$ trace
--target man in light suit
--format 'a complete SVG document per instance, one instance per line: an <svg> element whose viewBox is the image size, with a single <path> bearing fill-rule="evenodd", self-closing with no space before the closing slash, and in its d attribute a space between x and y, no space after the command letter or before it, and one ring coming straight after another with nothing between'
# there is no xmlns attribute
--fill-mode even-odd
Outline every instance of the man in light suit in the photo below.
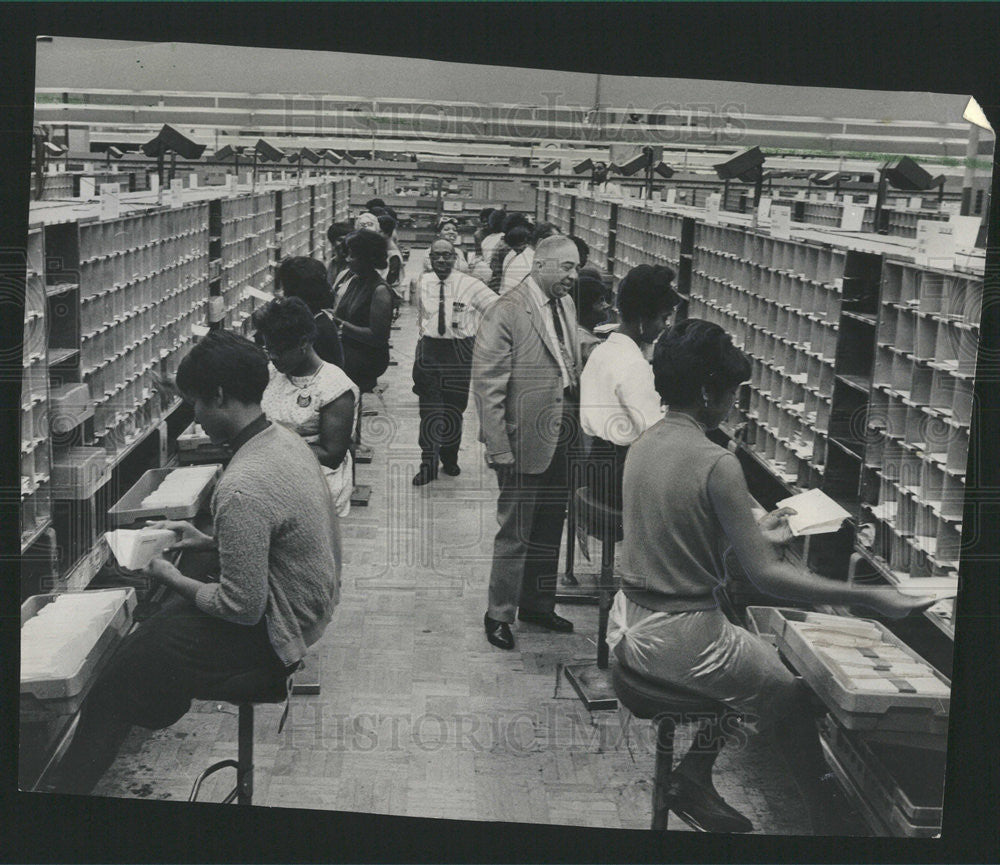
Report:
<svg viewBox="0 0 1000 865"><path fill-rule="evenodd" d="M579 250L570 238L558 234L538 242L530 274L488 309L478 331L473 355L472 388L480 418L480 439L485 443L487 460L497 473L499 487L498 520L500 527L495 539L488 608L484 621L488 641L502 650L515 646L510 627L517 610L519 619L559 632L572 632L572 623L554 613L557 566L569 484L568 453L577 431L579 373L581 365L574 304L569 295L579 271Z"/></svg>

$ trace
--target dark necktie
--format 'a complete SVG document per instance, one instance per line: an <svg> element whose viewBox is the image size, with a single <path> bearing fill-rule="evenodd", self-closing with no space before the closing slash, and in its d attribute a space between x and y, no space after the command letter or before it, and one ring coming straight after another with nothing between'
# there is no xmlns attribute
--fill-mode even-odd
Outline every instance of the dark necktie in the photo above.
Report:
<svg viewBox="0 0 1000 865"><path fill-rule="evenodd" d="M560 312L560 307L558 298L553 298L549 300L549 304L552 314L553 322L563 360L570 380L570 387L576 387L576 378L575 363L566 343Z"/></svg>
<svg viewBox="0 0 1000 865"><path fill-rule="evenodd" d="M444 336L447 330L446 326L445 311L445 282L441 280L440 285L439 303L438 318L438 332L439 336Z"/></svg>

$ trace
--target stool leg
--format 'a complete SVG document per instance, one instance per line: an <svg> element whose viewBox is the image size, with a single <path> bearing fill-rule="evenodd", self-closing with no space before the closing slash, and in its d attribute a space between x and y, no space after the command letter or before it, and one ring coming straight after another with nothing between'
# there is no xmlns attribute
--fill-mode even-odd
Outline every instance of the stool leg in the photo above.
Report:
<svg viewBox="0 0 1000 865"><path fill-rule="evenodd" d="M652 823L651 828L655 830L665 830L668 824L669 806L666 795L667 786L673 767L673 759L675 724L674 719L668 716L660 719L657 726L657 747L655 765L654 778Z"/></svg>
<svg viewBox="0 0 1000 865"><path fill-rule="evenodd" d="M601 565L598 614L597 665L600 670L608 669L609 661L609 648L607 642L607 633L611 603L611 591L613 584L615 544L615 527L610 519L607 519L602 527L602 556Z"/></svg>
<svg viewBox="0 0 1000 865"><path fill-rule="evenodd" d="M238 721L238 762L239 766L237 770L238 805L251 805L253 793L254 755L254 707L252 703L244 703L239 706Z"/></svg>
<svg viewBox="0 0 1000 865"><path fill-rule="evenodd" d="M566 559L565 582L571 585L576 585L577 581L574 574L575 560L576 528L575 483L575 477L570 484L568 500L566 527L567 538L566 543ZM570 471L573 472L573 466Z"/></svg>

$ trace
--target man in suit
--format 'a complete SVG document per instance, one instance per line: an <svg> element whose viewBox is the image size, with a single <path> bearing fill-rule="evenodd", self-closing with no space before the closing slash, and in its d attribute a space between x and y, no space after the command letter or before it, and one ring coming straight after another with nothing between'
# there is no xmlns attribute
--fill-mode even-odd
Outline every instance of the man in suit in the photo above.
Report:
<svg viewBox="0 0 1000 865"><path fill-rule="evenodd" d="M488 642L502 649L513 649L514 641L510 627L517 610L519 619L559 632L572 632L572 623L554 613L557 566L569 484L568 451L576 435L580 357L574 304L569 295L579 271L579 254L576 246L567 236L557 235L538 242L530 275L487 310L477 335L473 356L472 385L480 420L480 438L486 445L487 461L497 473L499 487L498 512L499 529L495 541L485 628Z"/></svg>

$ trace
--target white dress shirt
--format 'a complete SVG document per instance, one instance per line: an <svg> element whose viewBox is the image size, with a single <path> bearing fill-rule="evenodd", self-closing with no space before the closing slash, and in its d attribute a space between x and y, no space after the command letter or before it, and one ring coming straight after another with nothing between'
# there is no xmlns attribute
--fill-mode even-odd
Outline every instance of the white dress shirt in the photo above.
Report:
<svg viewBox="0 0 1000 865"><path fill-rule="evenodd" d="M564 389L570 387L574 382L574 377L570 375L562 353L559 347L559 342L553 321L549 298L530 276L526 281L529 287L529 294L537 308L537 314L541 316L550 345L559 363ZM558 303L558 308L566 341L566 348L572 358L572 349L569 340L576 337L576 322L571 324L566 314L565 309L560 299Z"/></svg>
<svg viewBox="0 0 1000 865"><path fill-rule="evenodd" d="M511 250L504 260L501 283L499 294L502 295L520 283L530 274L534 259L534 249L528 245L520 254Z"/></svg>
<svg viewBox="0 0 1000 865"><path fill-rule="evenodd" d="M445 310L445 335L439 334L438 322L441 280L433 271L422 274L418 282L420 313L419 321L420 335L438 339L461 339L475 337L483 314L498 299L497 295L482 282L474 277L453 269L444 282Z"/></svg>
<svg viewBox="0 0 1000 865"><path fill-rule="evenodd" d="M623 446L631 445L649 427L661 419L664 411L654 385L654 375L651 366L634 340L620 333L612 332L604 342L593 349L581 376L581 399L580 414L583 431L587 434Z"/></svg>

